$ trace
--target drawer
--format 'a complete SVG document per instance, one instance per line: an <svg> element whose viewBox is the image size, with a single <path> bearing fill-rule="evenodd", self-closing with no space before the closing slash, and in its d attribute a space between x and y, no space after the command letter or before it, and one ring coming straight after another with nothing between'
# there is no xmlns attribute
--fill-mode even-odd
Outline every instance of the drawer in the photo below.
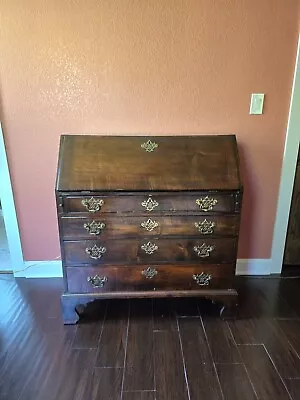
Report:
<svg viewBox="0 0 300 400"><path fill-rule="evenodd" d="M166 212L186 211L195 213L222 212L235 212L235 202L236 198L235 193L223 194L218 193L202 192L190 193L192 192L185 192L180 194L172 193L163 194L159 193L143 194L139 193L125 194L113 195L103 194L97 194L86 196L68 196L59 198L59 209L64 213L88 213L92 215L110 213L146 213L150 215L157 213Z"/></svg>
<svg viewBox="0 0 300 400"><path fill-rule="evenodd" d="M152 266L145 265L139 266L129 266L85 267L67 267L66 270L68 289L69 293L87 293L96 292L108 293L112 292L153 291L161 291L192 290L219 288L227 288L231 287L232 280L234 273L234 266L229 264L223 265L196 265L198 266L185 265L181 266L169 264L168 265Z"/></svg>
<svg viewBox="0 0 300 400"><path fill-rule="evenodd" d="M205 239L207 238L165 238L149 238L138 239L94 240L68 241L64 242L65 265L77 265L82 264L86 265L107 264L115 263L118 264L127 264L131 263L138 264L164 262L185 262L226 263L235 262L236 254L237 239L233 238Z"/></svg>
<svg viewBox="0 0 300 400"><path fill-rule="evenodd" d="M87 217L61 216L61 236L65 239L90 238L101 237L101 238L121 237L154 236L160 235L195 236L201 236L205 237L222 235L225 236L234 236L238 235L239 219L237 215L227 216L219 216L211 215L201 216L197 215L175 216L149 216L145 215L141 216L127 216L121 215L117 216L108 215Z"/></svg>

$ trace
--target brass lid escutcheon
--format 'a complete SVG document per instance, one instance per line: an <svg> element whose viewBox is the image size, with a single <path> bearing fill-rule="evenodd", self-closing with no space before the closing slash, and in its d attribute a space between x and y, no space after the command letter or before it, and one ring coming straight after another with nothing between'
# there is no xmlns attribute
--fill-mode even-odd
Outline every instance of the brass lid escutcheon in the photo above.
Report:
<svg viewBox="0 0 300 400"><path fill-rule="evenodd" d="M158 144L154 142L153 142L150 140L148 140L148 141L142 144L141 143L141 148L142 148L147 152L153 152L157 147L158 149Z"/></svg>

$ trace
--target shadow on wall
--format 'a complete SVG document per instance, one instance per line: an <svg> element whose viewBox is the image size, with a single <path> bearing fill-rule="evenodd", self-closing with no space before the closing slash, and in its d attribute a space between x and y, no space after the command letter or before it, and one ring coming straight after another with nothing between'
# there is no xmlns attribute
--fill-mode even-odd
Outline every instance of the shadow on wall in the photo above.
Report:
<svg viewBox="0 0 300 400"><path fill-rule="evenodd" d="M239 238L238 253L238 258L245 258L244 254L252 255L255 251L255 235L254 218L256 203L255 205L255 200L253 184L253 172L251 175L250 167L247 161L246 153L243 146L238 141L238 147L240 162L240 167L241 177L244 189L243 194L242 208L241 221L241 234Z"/></svg>
<svg viewBox="0 0 300 400"><path fill-rule="evenodd" d="M5 132L7 132L4 113L3 105L2 94L3 93L1 81L0 79L0 120L2 128L2 130L4 138L5 145L6 145L5 134Z"/></svg>

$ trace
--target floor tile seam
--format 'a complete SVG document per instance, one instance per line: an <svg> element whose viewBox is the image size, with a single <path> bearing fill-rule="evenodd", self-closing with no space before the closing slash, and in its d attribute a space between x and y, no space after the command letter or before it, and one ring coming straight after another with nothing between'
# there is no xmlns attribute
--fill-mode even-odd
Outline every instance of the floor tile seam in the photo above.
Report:
<svg viewBox="0 0 300 400"><path fill-rule="evenodd" d="M147 392L145 393L149 392L152 393L158 391L154 389L153 390L147 389L149 390L124 390L123 393L136 393Z"/></svg>
<svg viewBox="0 0 300 400"><path fill-rule="evenodd" d="M221 384L217 370L216 365L214 361L210 344L208 340L207 332L206 332L202 317L200 311L199 313L199 317L202 327L207 344L212 362L213 367L215 372L219 387L220 392L223 399L224 400L225 400L225 398Z"/></svg>
<svg viewBox="0 0 300 400"><path fill-rule="evenodd" d="M155 334L154 325L154 302L152 298L152 301L152 337L152 344L153 354L152 358L153 368L153 379L154 389L156 392L157 388L156 379L156 375L155 370L156 372L155 358L154 353L155 355L155 347L154 332Z"/></svg>
<svg viewBox="0 0 300 400"><path fill-rule="evenodd" d="M124 399L123 398L123 392L125 376L126 365L127 355L128 337L129 332L130 318L131 304L129 300L128 307L128 313L127 322L126 337L125 352L124 356L123 371L122 381L121 385L121 389L120 400Z"/></svg>
<svg viewBox="0 0 300 400"><path fill-rule="evenodd" d="M279 372L272 358L265 345L263 345L264 348L274 368L280 379L288 394L291 400L293 400L292 396L290 394L286 385L284 381L284 379Z"/></svg>
<svg viewBox="0 0 300 400"><path fill-rule="evenodd" d="M248 379L249 382L256 397L259 400L258 394L257 394L254 383L253 383L249 373L243 360L239 347L241 345L236 344L238 353L239 353L241 361ZM228 325L228 326L231 332L231 330L229 324ZM254 344L250 344L253 346L254 346ZM233 334L232 335L233 337ZM234 340L235 342L235 339Z"/></svg>
<svg viewBox="0 0 300 400"><path fill-rule="evenodd" d="M187 370L183 350L182 340L179 326L178 317L176 317L177 328L178 330L179 342L180 346L181 354L182 361L184 374L186 386L187 391L188 399L191 400L190 390L189 386Z"/></svg>
<svg viewBox="0 0 300 400"><path fill-rule="evenodd" d="M278 327L279 329L281 334L282 334L292 349L294 353L297 357L299 360L300 358L300 353L298 353L293 345L287 336L284 330L279 326ZM299 376L300 378L300 373Z"/></svg>

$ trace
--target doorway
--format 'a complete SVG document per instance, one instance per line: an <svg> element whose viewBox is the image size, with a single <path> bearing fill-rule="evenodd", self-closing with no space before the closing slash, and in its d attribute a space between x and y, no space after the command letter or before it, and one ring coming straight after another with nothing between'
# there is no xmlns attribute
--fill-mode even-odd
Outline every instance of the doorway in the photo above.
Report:
<svg viewBox="0 0 300 400"><path fill-rule="evenodd" d="M271 270L271 274L281 274L289 219L295 177L300 139L300 54L300 36L299 36L293 85L288 123L284 152L280 186L275 224L274 230L271 259L272 265Z"/></svg>
<svg viewBox="0 0 300 400"><path fill-rule="evenodd" d="M299 148L298 150L298 154L294 184L291 204L287 234L284 253L282 275L287 276L300 276L300 159Z"/></svg>
<svg viewBox="0 0 300 400"><path fill-rule="evenodd" d="M0 271L3 273L14 273L24 268L24 264L20 238L15 206L8 165L4 138L1 123L0 124L0 200L1 204L0 231Z"/></svg>
<svg viewBox="0 0 300 400"><path fill-rule="evenodd" d="M1 201L0 202L0 273L12 273L12 267L8 243L5 226L2 208Z"/></svg>

